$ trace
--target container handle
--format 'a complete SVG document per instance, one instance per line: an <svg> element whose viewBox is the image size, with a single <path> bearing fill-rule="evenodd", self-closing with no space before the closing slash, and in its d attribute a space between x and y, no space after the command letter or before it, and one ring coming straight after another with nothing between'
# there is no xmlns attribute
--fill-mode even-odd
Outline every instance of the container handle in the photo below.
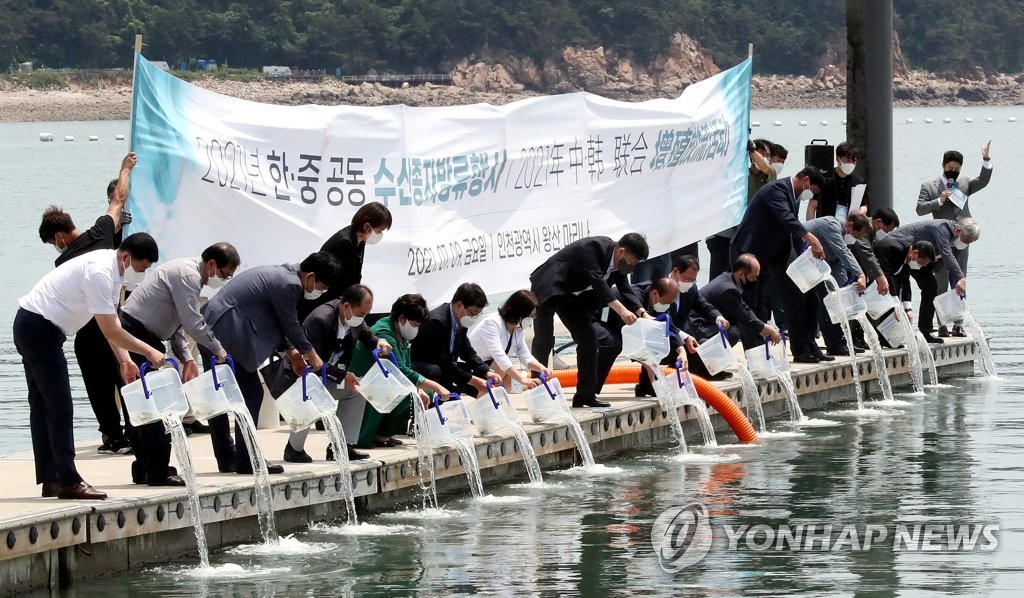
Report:
<svg viewBox="0 0 1024 598"><path fill-rule="evenodd" d="M686 384L682 378L682 360L676 360L674 365L676 372L677 380L679 388L683 388Z"/></svg>
<svg viewBox="0 0 1024 598"><path fill-rule="evenodd" d="M151 363L147 361L140 366L140 378L144 393L144 397L148 400L151 396L151 393L145 380L145 376L148 369L149 371L152 367ZM180 366L176 359L172 357L168 357L164 360L168 362L180 373Z"/></svg>
<svg viewBox="0 0 1024 598"><path fill-rule="evenodd" d="M445 425L447 420L443 415L440 409L440 394L435 393L433 400L433 407L437 414L441 425ZM450 393L449 400L459 400L461 396L457 393Z"/></svg>
<svg viewBox="0 0 1024 598"><path fill-rule="evenodd" d="M769 337L765 336L763 340L764 340L765 356L767 362L771 363L771 358L769 342Z"/></svg>
<svg viewBox="0 0 1024 598"><path fill-rule="evenodd" d="M729 349L728 336L723 326L719 323L718 327L720 335L724 348Z"/></svg>
<svg viewBox="0 0 1024 598"><path fill-rule="evenodd" d="M670 338L671 334L671 322L668 313L663 313L658 315L653 319L665 322L665 336Z"/></svg>
<svg viewBox="0 0 1024 598"><path fill-rule="evenodd" d="M494 381L489 379L488 379L486 383L487 392L493 405L496 410L500 410L500 405L495 396L491 388L494 386Z"/></svg>
<svg viewBox="0 0 1024 598"><path fill-rule="evenodd" d="M554 392L548 384L549 376L545 371L540 374L540 379L543 385L550 396L552 400L556 400L558 395Z"/></svg>
<svg viewBox="0 0 1024 598"><path fill-rule="evenodd" d="M214 383L214 389L218 390L224 386L220 383L216 372L217 360L216 356L210 356L210 371L211 371ZM234 362L232 357L229 353L226 357L226 361L230 367L233 374L235 370Z"/></svg>
<svg viewBox="0 0 1024 598"><path fill-rule="evenodd" d="M313 371L313 367L308 365L303 369L302 376L302 398L303 402L309 400L307 389L306 376ZM324 363L321 368L320 374L322 380L322 384L326 387L327 382L326 371L326 363Z"/></svg>
<svg viewBox="0 0 1024 598"><path fill-rule="evenodd" d="M381 351L379 348L372 351L372 355L377 365L380 369L385 378L389 376L390 372L385 368L381 362L380 357ZM399 367L399 364L392 350L388 355L396 367Z"/></svg>

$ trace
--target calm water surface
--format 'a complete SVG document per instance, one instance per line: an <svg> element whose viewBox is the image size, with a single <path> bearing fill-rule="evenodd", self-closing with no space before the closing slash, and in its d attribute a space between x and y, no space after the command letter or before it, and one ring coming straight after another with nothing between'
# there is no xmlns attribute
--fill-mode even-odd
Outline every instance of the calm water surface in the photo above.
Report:
<svg viewBox="0 0 1024 598"><path fill-rule="evenodd" d="M325 525L298 533L285 551L260 556L223 548L212 555L218 572L198 577L188 561L76 586L64 595L257 595L262 596L389 595L634 595L1018 595L1024 584L1024 509L1021 505L1024 444L1024 371L1021 366L1024 314L1017 239L1022 223L1017 165L1024 163L1024 150L1017 141L1019 123L1006 123L1007 116L1024 117L1022 108L899 110L896 114L896 207L904 221L912 221L919 183L938 174L943 149L957 148L967 156L964 171L974 175L980 166L980 146L990 137L996 170L991 186L972 199L972 210L983 226L982 238L971 253L969 296L973 312L991 339L1001 380L960 379L886 416L862 419L816 414L844 422L841 427L807 429L804 437L772 440L758 448L732 449L739 461L703 464L676 463L672 451L634 453L606 462L622 470L612 475L582 477L545 472L548 489L492 484L486 490L504 500L474 500L456 495L441 499L450 517L425 519L415 512L366 517L384 536L351 536ZM37 240L38 217L48 203L62 204L85 226L104 210L104 190L128 145L112 140L115 133L127 133L127 123L0 124L0 161L7 175L6 234L0 241L7 264L0 285L0 375L0 454L29 448L24 381L10 331L17 298L52 266L53 249ZM663 571L649 541L652 522L665 509L694 500L706 504L714 526L792 523L853 524L951 520L1000 523L999 548L993 553L914 553L877 547L867 551L814 552L729 550L720 536L705 559L675 575ZM754 131L789 147L793 172L810 137L842 140L841 111L756 111L752 120L785 124ZM71 363L78 439L97 435L75 364ZM74 144L37 142L39 131L78 137ZM101 136L100 142L82 142L90 133Z"/></svg>

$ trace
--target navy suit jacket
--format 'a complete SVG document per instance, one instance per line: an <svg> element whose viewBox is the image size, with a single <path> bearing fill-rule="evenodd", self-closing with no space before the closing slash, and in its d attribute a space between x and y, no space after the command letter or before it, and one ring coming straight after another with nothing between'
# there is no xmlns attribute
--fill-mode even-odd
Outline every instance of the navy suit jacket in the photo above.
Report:
<svg viewBox="0 0 1024 598"><path fill-rule="evenodd" d="M791 178L786 177L766 184L757 192L749 204L730 246L730 261L734 261L741 253L752 253L764 265L784 266L788 261L797 241L807 232L798 215L799 203L795 197Z"/></svg>
<svg viewBox="0 0 1024 598"><path fill-rule="evenodd" d="M634 295L627 277L614 269L607 275L608 269L616 244L611 238L598 236L584 238L571 243L553 255L530 274L531 289L537 297L539 302L543 303L557 296L569 295L591 287L600 305L604 305L616 299L620 300L628 310L634 311L640 307L639 299ZM613 296L611 286L618 288L620 297Z"/></svg>
<svg viewBox="0 0 1024 598"><path fill-rule="evenodd" d="M443 379L436 382L446 385L453 382L461 387L469 383L471 376L486 377L490 367L480 359L467 338L468 328L459 325L455 334L454 349L451 345L452 316L449 303L445 303L430 311L428 320L422 323L418 334L412 342L412 358L414 363L434 364L441 369ZM460 358L464 363L456 363Z"/></svg>

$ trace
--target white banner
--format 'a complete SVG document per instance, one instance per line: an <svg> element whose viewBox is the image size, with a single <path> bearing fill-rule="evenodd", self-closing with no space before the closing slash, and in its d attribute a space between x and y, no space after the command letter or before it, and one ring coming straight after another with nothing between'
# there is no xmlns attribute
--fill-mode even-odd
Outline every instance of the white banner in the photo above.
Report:
<svg viewBox="0 0 1024 598"><path fill-rule="evenodd" d="M385 311L397 294L421 292L432 306L448 300L460 282L476 281L491 295L529 287L529 272L568 243L594 234L617 238L630 230L645 233L655 256L739 223L745 202L751 61L689 87L678 99L623 103L584 93L533 98L504 106L476 105L436 108L267 105L222 96L181 81L138 56L133 103L132 146L140 158L133 174L129 203L134 216L131 232L146 230L158 240L162 260L199 254L207 245L224 240L237 246L245 266L299 261L345 225L360 206L375 200L388 205L395 223L382 242L366 249L362 281L376 291L375 311Z"/></svg>

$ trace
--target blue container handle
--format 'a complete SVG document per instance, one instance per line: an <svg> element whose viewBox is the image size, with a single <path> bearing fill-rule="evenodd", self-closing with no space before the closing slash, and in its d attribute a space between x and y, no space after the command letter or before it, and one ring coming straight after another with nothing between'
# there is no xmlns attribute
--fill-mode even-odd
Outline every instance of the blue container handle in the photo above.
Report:
<svg viewBox="0 0 1024 598"><path fill-rule="evenodd" d="M385 368L381 362L380 358L381 350L378 348L372 351L372 355L377 365L380 369L385 378L389 376L390 372ZM390 351L388 355L396 367L400 367L398 362L394 355L394 351Z"/></svg>
<svg viewBox="0 0 1024 598"><path fill-rule="evenodd" d="M487 392L493 405L496 410L500 410L500 405L495 396L492 390L494 384L493 380L488 379L486 383Z"/></svg>
<svg viewBox="0 0 1024 598"><path fill-rule="evenodd" d="M720 335L724 348L729 349L728 336L723 326L719 323L718 327Z"/></svg>
<svg viewBox="0 0 1024 598"><path fill-rule="evenodd" d="M303 369L302 376L302 398L303 402L309 400L307 389L306 376L313 371L313 367L308 365ZM327 383L326 370L326 363L324 363L321 368L320 374L322 380L322 384L326 387Z"/></svg>
<svg viewBox="0 0 1024 598"><path fill-rule="evenodd" d="M553 401L557 399L557 395L551 388L548 383L550 376L545 372L540 373L540 379L543 385Z"/></svg>
<svg viewBox="0 0 1024 598"><path fill-rule="evenodd" d="M446 419L443 415L440 410L440 395L435 392L433 399L433 408L436 412L440 423L442 426L446 424ZM457 399L458 397L457 393L451 393L449 397L454 397Z"/></svg>
<svg viewBox="0 0 1024 598"><path fill-rule="evenodd" d="M214 389L218 390L224 386L220 383L216 372L217 360L216 356L211 356L210 361L210 370L212 373L214 384ZM229 353L226 357L226 363L230 366L232 373L236 370L232 356Z"/></svg>
<svg viewBox="0 0 1024 598"><path fill-rule="evenodd" d="M676 371L677 381L680 389L686 385L682 378L682 360L676 360L674 366Z"/></svg>
<svg viewBox="0 0 1024 598"><path fill-rule="evenodd" d="M769 343L769 337L765 336L763 340L764 340L764 344L766 361L770 363L771 361L771 357Z"/></svg>
<svg viewBox="0 0 1024 598"><path fill-rule="evenodd" d="M148 370L152 368L151 362L145 361L140 367L140 378L144 393L144 397L148 400L151 396L151 393L148 389L145 379L145 376ZM168 362L180 373L180 366L176 359L172 357L168 357L164 360Z"/></svg>
<svg viewBox="0 0 1024 598"><path fill-rule="evenodd" d="M662 313L653 318L656 320L665 322L665 336L670 338L671 334L671 323L669 315L666 313Z"/></svg>

